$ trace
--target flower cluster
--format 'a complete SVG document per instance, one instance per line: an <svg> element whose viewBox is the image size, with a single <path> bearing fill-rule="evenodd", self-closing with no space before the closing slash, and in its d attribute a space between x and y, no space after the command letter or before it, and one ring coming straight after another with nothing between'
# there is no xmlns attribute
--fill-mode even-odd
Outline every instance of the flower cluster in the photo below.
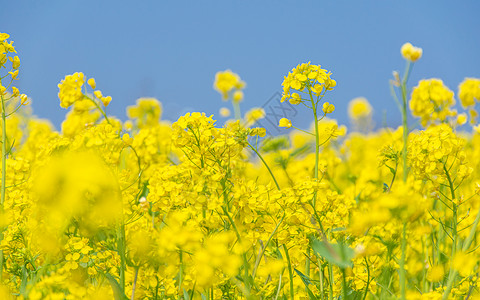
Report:
<svg viewBox="0 0 480 300"><path fill-rule="evenodd" d="M317 97L321 96L325 92L333 89L336 85L336 81L331 78L331 73L324 69L322 69L320 65L312 65L310 62L301 64L294 68L285 76L282 84L283 88L283 93L281 103L287 100L292 104L297 105L304 101L301 94L313 93ZM298 92L293 92L294 89Z"/></svg>
<svg viewBox="0 0 480 300"><path fill-rule="evenodd" d="M423 52L422 48L416 47L412 45L413 44L406 42L401 48L401 53L404 58L409 61L414 62L415 62L422 57Z"/></svg>
<svg viewBox="0 0 480 300"><path fill-rule="evenodd" d="M418 85L413 89L409 105L413 115L421 118L421 122L423 126L440 121L440 122L444 122L448 117L457 115L457 112L451 108L455 105L454 93L446 87L441 79L431 79L427 80L421 80Z"/></svg>
<svg viewBox="0 0 480 300"><path fill-rule="evenodd" d="M243 98L243 93L242 91L245 87L245 82L241 80L239 76L235 73L230 70L226 70L222 72L217 72L215 76L214 89L218 91L222 96L223 100L226 100L231 97L234 102L240 102Z"/></svg>
<svg viewBox="0 0 480 300"><path fill-rule="evenodd" d="M107 115L104 109L111 99L102 95L93 78L87 79L81 72L66 76L60 85L61 106L70 108L59 132L47 121L38 120L26 109L16 113L22 106L16 90L2 92L2 146L0 220L0 298L39 299L377 299L477 299L480 295L480 232L480 136L479 132L459 134L447 118L453 115L453 94L438 80L425 80L413 91L410 105L415 116L421 117L425 128L409 132L406 97L403 108L404 126L373 131L369 124L373 109L365 98L354 99L349 108L355 126L363 130L346 134L346 127L325 116L334 112L335 105L322 100L325 92L334 88L335 82L328 71L308 63L299 65L285 77L283 101L305 104L313 113L312 126L306 130L295 128L287 117L279 120L280 127L294 128L286 135L266 137L265 128L253 127L266 114L262 108L253 108L241 117L238 100L234 94L245 86L240 77L230 71L217 73L215 88L228 97L234 97L236 117L220 126L215 118L199 112L186 113L171 124L161 119L162 104L154 98L142 98L127 109L128 120L122 121ZM476 79L468 79L460 85L459 99L468 109L478 100ZM0 34L1 54L15 53L7 34ZM419 58L419 49L404 47L407 65ZM10 59L14 70L19 67L19 58ZM14 80L12 73L1 77ZM398 85L407 90L405 80ZM94 90L92 95L82 88Z"/></svg>

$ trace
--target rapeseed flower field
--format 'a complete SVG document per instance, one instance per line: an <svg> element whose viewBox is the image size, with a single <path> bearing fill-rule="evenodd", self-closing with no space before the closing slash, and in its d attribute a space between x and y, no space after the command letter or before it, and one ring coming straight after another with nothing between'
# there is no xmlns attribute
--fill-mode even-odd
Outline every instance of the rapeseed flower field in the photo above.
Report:
<svg viewBox="0 0 480 300"><path fill-rule="evenodd" d="M394 73L389 85L402 117L402 127L372 130L372 107L366 98L354 98L347 107L353 126L349 130L328 117L335 109L335 73L311 62L298 64L284 77L281 101L296 107L313 122L309 130L298 129L289 118L279 119L278 127L293 128L289 134L274 137L258 124L265 116L263 108L255 108L242 115L241 108L246 83L232 70L219 71L212 79L221 99L233 107L233 117L220 127L215 118L200 112L187 113L173 123L162 120L162 104L154 98L142 98L127 109L128 120L124 122L106 114L105 109L113 100L95 79L80 72L68 75L58 84L60 106L68 110L59 132L49 122L35 118L29 106L29 98L14 86L21 64L9 35L0 32L0 74L2 159L0 217L0 299L338 299L480 299L479 279L480 241L480 127L477 122L477 103L480 99L480 78L467 78L453 91L437 78L425 79L411 85L408 81L413 66L423 55L422 49L407 43L399 49L407 64L404 74ZM219 111L224 118L231 115L230 109L224 107ZM418 121L418 125L410 124L407 117L411 113ZM472 132L461 131L470 123ZM462 112L454 107L459 100Z"/></svg>

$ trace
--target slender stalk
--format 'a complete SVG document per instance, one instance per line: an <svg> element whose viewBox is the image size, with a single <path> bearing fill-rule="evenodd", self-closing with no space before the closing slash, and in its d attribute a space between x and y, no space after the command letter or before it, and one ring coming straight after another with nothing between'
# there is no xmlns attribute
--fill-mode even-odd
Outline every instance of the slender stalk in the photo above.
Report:
<svg viewBox="0 0 480 300"><path fill-rule="evenodd" d="M178 299L181 299L182 284L183 276L182 277L183 269L183 253L181 249L179 251L179 261L180 259L179 273L178 294Z"/></svg>
<svg viewBox="0 0 480 300"><path fill-rule="evenodd" d="M132 286L132 291L131 300L134 300L134 298L136 287L138 276L139 271L139 267L135 267L135 271L134 280Z"/></svg>
<svg viewBox="0 0 480 300"><path fill-rule="evenodd" d="M6 163L7 151L6 146L7 140L6 125L5 102L3 95L1 95L2 123L2 169L1 190L0 213L3 213L4 209L5 196L6 184ZM4 280L3 279L3 271L4 257L3 250L0 250L0 281ZM0 228L0 243L3 239L3 228Z"/></svg>
<svg viewBox="0 0 480 300"><path fill-rule="evenodd" d="M318 180L318 174L319 154L319 143L320 145L319 138L318 121L317 106L313 98L313 97L312 93L310 89L308 89L312 105L313 115L314 113L315 134L315 157L314 174L314 178ZM316 191L314 194L313 203L314 208L316 204Z"/></svg>
<svg viewBox="0 0 480 300"><path fill-rule="evenodd" d="M399 276L401 295L401 299L404 300L406 299L406 273L405 269L406 247L406 229L407 223L405 222L404 221L402 233L401 249L400 270Z"/></svg>
<svg viewBox="0 0 480 300"><path fill-rule="evenodd" d="M328 263L329 281L329 300L333 300L333 285L334 279L333 272L333 268L332 264Z"/></svg>
<svg viewBox="0 0 480 300"><path fill-rule="evenodd" d="M244 269L244 277L245 275L244 281L249 294L250 291L250 283L248 274L249 272L249 266L247 257L245 251L242 256L243 257ZM225 214L229 220L232 226L237 237L238 242L241 243L241 237L239 232L236 226L234 221L227 210L223 205L222 208Z"/></svg>
<svg viewBox="0 0 480 300"><path fill-rule="evenodd" d="M241 114L240 105L239 101L234 101L232 98L232 101L234 112L235 119L240 120L241 118Z"/></svg>
<svg viewBox="0 0 480 300"><path fill-rule="evenodd" d="M107 116L105 112L99 105L95 100L89 97L85 96L87 98L93 102L96 107L101 113L107 122L107 123L111 124L111 123Z"/></svg>
<svg viewBox="0 0 480 300"><path fill-rule="evenodd" d="M401 84L402 104L402 114L403 136L403 148L402 152L403 164L403 179L405 183L408 175L407 162L407 150L408 134L409 130L408 126L407 95L407 89L406 85L409 77L412 65L410 61L407 61L406 70Z"/></svg>
<svg viewBox="0 0 480 300"><path fill-rule="evenodd" d="M247 141L248 146L254 151L261 160L262 162L265 166L269 172L278 190L280 190L280 187L272 171L260 153Z"/></svg>
<svg viewBox="0 0 480 300"><path fill-rule="evenodd" d="M480 220L480 210L477 214L476 218L468 236L462 248L462 251L466 252L471 245L471 244L475 236L476 231ZM442 300L447 300L450 293L453 287L458 272L452 268L451 269L451 270L448 277L447 286L444 293L442 297Z"/></svg>
<svg viewBox="0 0 480 300"><path fill-rule="evenodd" d="M365 292L363 297L362 300L365 300L367 296L368 292L369 285L370 281L370 270L367 258L365 257L364 259L366 264L367 270L367 281L365 289Z"/></svg>
<svg viewBox="0 0 480 300"><path fill-rule="evenodd" d="M341 269L342 273L342 279L343 277L342 285L343 299L348 299L347 296L347 290L346 273L345 268L343 268Z"/></svg>
<svg viewBox="0 0 480 300"><path fill-rule="evenodd" d="M6 149L7 140L6 123L5 104L3 95L1 95L2 123L2 171L1 192L1 197L0 208L3 213L3 208L5 200L6 180L6 165L7 147Z"/></svg>
<svg viewBox="0 0 480 300"><path fill-rule="evenodd" d="M119 254L120 258L120 283L119 283L123 291L125 290L125 284L126 262L126 249L125 230L125 226L122 218L121 224L117 227L117 250Z"/></svg>
<svg viewBox="0 0 480 300"><path fill-rule="evenodd" d="M291 300L294 300L294 294L293 277L293 271L291 263L289 253L288 255L288 250L285 244L283 244L283 248L287 259L289 273L290 279L290 296Z"/></svg>
<svg viewBox="0 0 480 300"><path fill-rule="evenodd" d="M260 255L255 264L252 274L252 280L256 279L255 278L257 269L260 263L261 259L265 253L266 249L268 246L271 240L277 231L280 225L283 221L285 217L285 214L284 214L272 232L269 237L266 243L262 249L262 251Z"/></svg>

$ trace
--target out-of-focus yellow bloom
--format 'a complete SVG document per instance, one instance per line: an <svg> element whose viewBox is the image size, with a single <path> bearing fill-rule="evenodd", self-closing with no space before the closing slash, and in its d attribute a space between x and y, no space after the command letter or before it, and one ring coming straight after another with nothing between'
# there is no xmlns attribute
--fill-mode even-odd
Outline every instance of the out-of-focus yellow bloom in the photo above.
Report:
<svg viewBox="0 0 480 300"><path fill-rule="evenodd" d="M442 122L446 120L448 117L456 115L456 111L452 109L455 104L454 93L446 87L441 79L429 79L427 80L420 80L419 84L413 89L409 105L413 115L421 118L422 125L425 126L430 123L434 123L438 121Z"/></svg>
<svg viewBox="0 0 480 300"><path fill-rule="evenodd" d="M21 101L21 105L25 105L24 106L29 104L27 95L25 94L21 94L20 97Z"/></svg>
<svg viewBox="0 0 480 300"><path fill-rule="evenodd" d="M231 115L231 111L227 108L225 107L221 107L223 108L220 108L219 112L220 116L224 117L225 118L230 116Z"/></svg>
<svg viewBox="0 0 480 300"><path fill-rule="evenodd" d="M17 88L14 86L12 86L12 93L13 91L12 95L13 97L17 97L20 93L18 89L19 88Z"/></svg>
<svg viewBox="0 0 480 300"><path fill-rule="evenodd" d="M95 90L94 93L95 97L98 97L96 98L101 99L103 96L103 92L102 94L101 90Z"/></svg>
<svg viewBox="0 0 480 300"><path fill-rule="evenodd" d="M2 42L6 40L10 37L10 35L6 33L0 33L0 42Z"/></svg>
<svg viewBox="0 0 480 300"><path fill-rule="evenodd" d="M79 72L73 73L75 74L65 76L65 77L58 86L59 90L58 96L60 100L60 107L67 108L77 101L82 100L84 97L82 90L82 87L85 81L85 77L83 73Z"/></svg>
<svg viewBox="0 0 480 300"><path fill-rule="evenodd" d="M265 137L266 135L266 130L265 128L257 127L256 128L252 128L250 132L250 136L254 136Z"/></svg>
<svg viewBox="0 0 480 300"><path fill-rule="evenodd" d="M127 109L127 116L132 119L135 119L138 127L141 128L147 126L152 126L158 124L160 118L162 113L162 108L161 104L157 99L153 98L138 98L135 106L129 106Z"/></svg>
<svg viewBox="0 0 480 300"><path fill-rule="evenodd" d="M283 127L288 128L292 127L292 124L290 120L286 118L281 118L279 121L279 127Z"/></svg>
<svg viewBox="0 0 480 300"><path fill-rule="evenodd" d="M326 114L333 113L335 109L335 106L334 105L329 103L330 102L325 102L323 105L323 109L322 109L325 115Z"/></svg>
<svg viewBox="0 0 480 300"><path fill-rule="evenodd" d="M246 113L244 119L245 117L245 122L249 125L253 124L259 120L264 118L265 116L265 112L263 108L255 107L257 108L253 108Z"/></svg>
<svg viewBox="0 0 480 300"><path fill-rule="evenodd" d="M89 78L87 82L89 86L93 89L97 88L96 87L96 83L94 78Z"/></svg>
<svg viewBox="0 0 480 300"><path fill-rule="evenodd" d="M467 122L468 118L467 114L463 113L462 114L458 114L456 122L459 125L463 125Z"/></svg>
<svg viewBox="0 0 480 300"><path fill-rule="evenodd" d="M372 111L372 107L366 98L362 97L358 97L351 100L348 106L348 113L350 118L354 120L355 120L367 117L371 115Z"/></svg>
<svg viewBox="0 0 480 300"><path fill-rule="evenodd" d="M427 272L427 280L429 280L431 282L438 282L442 280L444 278L445 272L444 266L440 265L437 265L430 267Z"/></svg>
<svg viewBox="0 0 480 300"><path fill-rule="evenodd" d="M232 101L233 100L235 102L239 102L243 100L244 95L242 91L238 90L233 93Z"/></svg>
<svg viewBox="0 0 480 300"><path fill-rule="evenodd" d="M459 274L464 277L468 276L474 272L474 267L478 264L478 260L476 256L473 254L468 254L464 252L457 252L453 258L453 268L458 271Z"/></svg>
<svg viewBox="0 0 480 300"><path fill-rule="evenodd" d="M411 43L407 42L401 48L401 53L404 58L412 62L416 62L417 60L421 58L423 52L422 48L416 47L414 47Z"/></svg>
<svg viewBox="0 0 480 300"><path fill-rule="evenodd" d="M13 58L9 57L9 58L12 63L12 68L14 69L18 69L20 66L20 60L18 56L16 56Z"/></svg>
<svg viewBox="0 0 480 300"><path fill-rule="evenodd" d="M110 96L105 96L107 97L102 97L101 100L104 106L108 106L112 99L112 97Z"/></svg>
<svg viewBox="0 0 480 300"><path fill-rule="evenodd" d="M122 139L125 143L126 144L130 146L132 144L133 140L128 133L124 133L126 134L123 134Z"/></svg>
<svg viewBox="0 0 480 300"><path fill-rule="evenodd" d="M480 101L480 79L476 78L465 78L463 82L459 85L458 92L458 96L460 100L463 107L469 107L474 105L476 101Z"/></svg>
<svg viewBox="0 0 480 300"><path fill-rule="evenodd" d="M239 91L245 87L245 82L240 79L239 75L235 73L228 69L222 72L217 72L215 76L214 89L218 91L222 96L223 100L227 100L230 92L234 90ZM237 94L237 100L234 99L234 101L239 101L243 98L243 94Z"/></svg>
<svg viewBox="0 0 480 300"><path fill-rule="evenodd" d="M16 70L12 72L8 72L11 76L12 80L18 80L18 78L19 70Z"/></svg>

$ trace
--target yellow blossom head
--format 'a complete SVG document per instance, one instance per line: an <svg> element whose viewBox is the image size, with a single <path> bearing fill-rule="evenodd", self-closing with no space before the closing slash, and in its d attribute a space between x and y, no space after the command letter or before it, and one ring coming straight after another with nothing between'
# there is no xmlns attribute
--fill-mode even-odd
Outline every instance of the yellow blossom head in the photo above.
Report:
<svg viewBox="0 0 480 300"><path fill-rule="evenodd" d="M314 96L318 98L322 97L322 90L332 90L336 85L336 81L331 78L331 73L324 69L322 69L320 65L313 65L310 62L301 64L291 70L287 76L285 76L282 84L283 88L283 92L281 102L289 100L291 104L298 104L303 101L298 93L292 91L305 92L310 92Z"/></svg>
<svg viewBox="0 0 480 300"><path fill-rule="evenodd" d="M227 108L225 107L221 107L223 108L220 108L219 112L220 116L224 117L225 118L230 116L231 115L231 111Z"/></svg>
<svg viewBox="0 0 480 300"><path fill-rule="evenodd" d="M465 78L463 82L459 85L458 90L458 96L463 107L465 108L469 107L474 106L476 101L480 101L480 79L478 78Z"/></svg>
<svg viewBox="0 0 480 300"><path fill-rule="evenodd" d="M366 98L362 97L357 97L350 101L349 105L348 106L348 113L350 118L354 120L365 118L371 115L372 111L372 107Z"/></svg>
<svg viewBox="0 0 480 300"><path fill-rule="evenodd" d="M420 80L419 84L413 89L409 105L413 115L421 118L421 122L424 127L428 124L446 121L447 117L455 116L456 112L453 108L455 101L453 92L444 85L442 80L438 79L428 79L426 80Z"/></svg>
<svg viewBox="0 0 480 300"><path fill-rule="evenodd" d="M412 62L416 62L417 60L421 58L423 52L422 48L416 47L415 47L410 43L406 42L401 48L401 53L404 58Z"/></svg>
<svg viewBox="0 0 480 300"><path fill-rule="evenodd" d="M291 128L292 126L292 124L290 120L286 118L281 118L279 121L279 127Z"/></svg>
<svg viewBox="0 0 480 300"><path fill-rule="evenodd" d="M245 82L241 80L239 75L235 73L228 69L228 70L217 72L215 76L214 89L218 91L222 96L223 100L228 100L230 92L234 91L233 100L237 102L241 101L243 98L243 94L241 91L245 86Z"/></svg>
<svg viewBox="0 0 480 300"><path fill-rule="evenodd" d="M83 73L79 72L73 73L75 74L65 76L65 77L58 86L59 90L58 96L60 100L60 107L67 108L77 101L82 100L84 97L82 90L82 87L85 81L85 77Z"/></svg>

